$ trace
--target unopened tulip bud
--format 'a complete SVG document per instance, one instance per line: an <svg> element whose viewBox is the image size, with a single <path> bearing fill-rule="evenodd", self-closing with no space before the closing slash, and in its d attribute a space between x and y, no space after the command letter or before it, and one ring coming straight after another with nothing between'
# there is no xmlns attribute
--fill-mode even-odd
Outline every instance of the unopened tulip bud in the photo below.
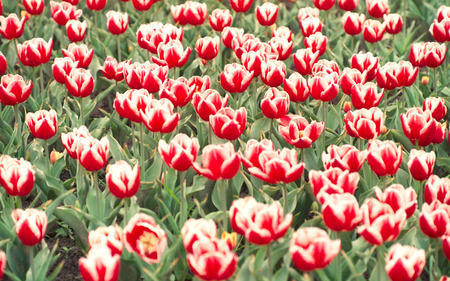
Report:
<svg viewBox="0 0 450 281"><path fill-rule="evenodd" d="M382 133L380 134L385 134L387 130L387 127L384 125L383 125L380 132Z"/></svg>
<svg viewBox="0 0 450 281"><path fill-rule="evenodd" d="M345 114L346 113L350 111L351 111L352 107L352 106L351 102L345 102L343 106L343 110Z"/></svg>
<svg viewBox="0 0 450 281"><path fill-rule="evenodd" d="M52 151L50 155L50 160L52 164L56 164L55 163L58 159L62 157L62 153L61 153L57 151Z"/></svg>
<svg viewBox="0 0 450 281"><path fill-rule="evenodd" d="M227 243L230 248L230 250L232 250L236 247L237 241L237 233L235 232L230 233L226 232L223 232L221 236L221 239L227 242Z"/></svg>
<svg viewBox="0 0 450 281"><path fill-rule="evenodd" d="M427 85L429 82L429 77L427 76L423 76L421 80L421 82L423 85Z"/></svg>

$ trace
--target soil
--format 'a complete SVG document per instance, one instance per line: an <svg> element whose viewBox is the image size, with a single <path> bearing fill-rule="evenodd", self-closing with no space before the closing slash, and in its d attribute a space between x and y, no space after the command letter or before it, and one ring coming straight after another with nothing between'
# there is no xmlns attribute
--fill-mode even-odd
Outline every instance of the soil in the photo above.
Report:
<svg viewBox="0 0 450 281"><path fill-rule="evenodd" d="M50 249L52 248L58 239L58 247L57 252L60 256L54 266L55 267L64 261L63 267L58 275L55 280L57 281L78 280L82 280L79 272L78 261L81 257L84 257L83 253L79 249L76 244L76 240L69 237L70 236L61 236L47 242ZM54 270L52 269L49 274Z"/></svg>

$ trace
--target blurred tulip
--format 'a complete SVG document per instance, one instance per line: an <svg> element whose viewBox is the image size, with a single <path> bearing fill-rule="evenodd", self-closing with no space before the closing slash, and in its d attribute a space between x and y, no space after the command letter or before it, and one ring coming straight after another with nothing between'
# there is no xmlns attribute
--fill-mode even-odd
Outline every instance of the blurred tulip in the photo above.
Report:
<svg viewBox="0 0 450 281"><path fill-rule="evenodd" d="M18 237L23 244L27 246L33 246L40 242L44 239L48 223L48 219L46 213L42 211L35 209L14 209L11 214L11 217L14 223L16 232Z"/></svg>
<svg viewBox="0 0 450 281"><path fill-rule="evenodd" d="M217 36L213 38L208 36L206 37L200 38L196 41L196 45L195 49L198 55L201 59L207 60L211 60L215 58L219 52L220 40L218 36Z"/></svg>
<svg viewBox="0 0 450 281"><path fill-rule="evenodd" d="M429 31L437 42L442 43L450 41L450 18L444 18L443 20L439 22L436 20L434 20L429 29Z"/></svg>
<svg viewBox="0 0 450 281"><path fill-rule="evenodd" d="M300 25L302 33L305 38L310 36L311 35L322 31L322 24L319 18L313 17L310 17L306 18L300 22Z"/></svg>
<svg viewBox="0 0 450 281"><path fill-rule="evenodd" d="M244 13L248 11L251 7L253 3L253 0L230 0L230 3L231 7L235 12L239 12Z"/></svg>
<svg viewBox="0 0 450 281"><path fill-rule="evenodd" d="M324 129L324 123L320 122L312 121L311 124L304 118L300 116L292 115L286 115L278 120L280 124L279 130L282 137L290 144L296 147L301 149L308 148L319 138Z"/></svg>
<svg viewBox="0 0 450 281"><path fill-rule="evenodd" d="M245 151L245 155L242 159L244 165L252 175L270 184L288 183L299 180L305 168L305 163L299 163L295 149L284 148L281 150L275 150L271 141L264 140L260 142L253 140L248 140Z"/></svg>
<svg viewBox="0 0 450 281"><path fill-rule="evenodd" d="M206 3L201 3L193 1L187 1L182 4L175 6L171 5L171 13L173 18L176 23L183 25L190 24L195 26L198 25L202 25L206 19L207 15L208 15L208 11Z"/></svg>
<svg viewBox="0 0 450 281"><path fill-rule="evenodd" d="M311 97L317 100L324 102L330 101L334 99L337 95L339 91L339 84L338 86L339 77L337 72L329 73L322 71L317 73L308 79L308 85Z"/></svg>
<svg viewBox="0 0 450 281"><path fill-rule="evenodd" d="M72 132L66 133L62 133L61 136L61 141L70 157L74 159L78 159L77 152L77 143L78 139L83 138L87 138L91 137L89 131L86 126L82 126L79 128L74 128Z"/></svg>
<svg viewBox="0 0 450 281"><path fill-rule="evenodd" d="M378 107L373 107L369 109L363 109L352 111L347 112L344 118L345 126L346 131L349 136L361 139L373 139L377 137L381 134L381 129L384 123L383 117L383 113Z"/></svg>
<svg viewBox="0 0 450 281"><path fill-rule="evenodd" d="M339 253L341 249L341 240L331 240L326 231L315 227L300 227L293 235L291 239L289 250L291 256L295 267L303 271L309 271L318 270L327 267Z"/></svg>
<svg viewBox="0 0 450 281"><path fill-rule="evenodd" d="M270 87L277 87L281 85L286 76L286 66L282 61L270 60L267 62L262 61L261 68L261 79L263 83Z"/></svg>
<svg viewBox="0 0 450 281"><path fill-rule="evenodd" d="M41 38L34 38L26 41L22 44L17 44L17 50L18 56L21 62L26 66L35 67L47 63L50 59L53 45L53 41L51 38L48 43Z"/></svg>
<svg viewBox="0 0 450 281"><path fill-rule="evenodd" d="M443 251L448 261L449 259L450 261L450 231L447 231L446 235L445 235L441 237L442 241L442 245ZM450 279L450 277L446 276L444 276L439 280L442 281L449 281ZM4 264L5 260L3 263ZM0 253L1 255L1 251ZM4 265L3 266L4 268Z"/></svg>
<svg viewBox="0 0 450 281"><path fill-rule="evenodd" d="M187 79L183 77L179 77L177 80L168 79L162 84L160 94L159 93L160 98L166 98L170 100L175 107L183 107L188 104L191 100L195 90L195 86L189 86Z"/></svg>
<svg viewBox="0 0 450 281"><path fill-rule="evenodd" d="M277 29L273 30L272 35L274 37L283 38L289 41L290 42L292 42L292 38L293 34L291 30L288 27L284 26L279 26Z"/></svg>
<svg viewBox="0 0 450 281"><path fill-rule="evenodd" d="M371 43L375 43L382 40L385 32L386 27L386 23L381 23L380 21L369 19L368 19L364 21L363 28L363 37L365 41Z"/></svg>
<svg viewBox="0 0 450 281"><path fill-rule="evenodd" d="M225 107L229 98L227 94L223 99L220 95L216 90L208 89L202 92L196 92L193 97L192 102L197 113L202 120L209 122L209 116L216 114L217 111Z"/></svg>
<svg viewBox="0 0 450 281"><path fill-rule="evenodd" d="M50 154L50 162L53 164L55 164L57 160L59 160L62 156L63 158L63 153L61 153L57 151L53 150Z"/></svg>
<svg viewBox="0 0 450 281"><path fill-rule="evenodd" d="M124 62L119 62L114 58L108 55L103 64L99 69L107 79L111 80L115 80L118 82L124 80L124 67L131 64L131 60L123 61Z"/></svg>
<svg viewBox="0 0 450 281"><path fill-rule="evenodd" d="M81 17L82 13L82 10L80 9L77 10L76 7L69 3L65 2L61 2L61 3L53 1L50 1L51 13L53 20L59 25L63 25L65 26L68 21L71 20L76 20Z"/></svg>
<svg viewBox="0 0 450 281"><path fill-rule="evenodd" d="M288 59L292 53L293 43L294 42L290 41L284 37L272 37L270 41L268 43L271 48L273 53L277 55L277 60L281 60L283 61Z"/></svg>
<svg viewBox="0 0 450 281"><path fill-rule="evenodd" d="M338 2L339 8L345 11L351 11L355 10L359 3L359 0L338 0Z"/></svg>
<svg viewBox="0 0 450 281"><path fill-rule="evenodd" d="M227 280L231 278L235 272L237 267L238 259L237 255L231 251L226 241L215 238L217 239L206 239L200 240L195 243L194 244L192 253L188 253L187 260L189 266L194 274L202 280Z"/></svg>
<svg viewBox="0 0 450 281"><path fill-rule="evenodd" d="M34 15L41 15L44 10L45 5L45 1L43 0L22 0L22 3L25 9L29 14Z"/></svg>
<svg viewBox="0 0 450 281"><path fill-rule="evenodd" d="M330 10L334 5L336 1L337 0L313 0L313 2L314 6L320 10Z"/></svg>
<svg viewBox="0 0 450 281"><path fill-rule="evenodd" d="M43 139L47 140L53 137L56 133L58 129L58 122L57 115L56 111L52 110L49 111L45 110L40 110L34 113L29 112L26 116L26 121L27 125L30 130L31 134L36 138Z"/></svg>
<svg viewBox="0 0 450 281"><path fill-rule="evenodd" d="M237 110L235 110L229 107L225 107L218 110L214 115L210 115L209 120L212 130L216 136L222 139L230 140L234 140L238 139L241 134L245 131L247 122L247 110L243 107Z"/></svg>
<svg viewBox="0 0 450 281"><path fill-rule="evenodd" d="M94 81L90 71L82 68L75 68L71 70L70 74L66 76L66 81L65 85L69 93L75 97L82 97L80 98L86 97L92 94L94 87Z"/></svg>
<svg viewBox="0 0 450 281"><path fill-rule="evenodd" d="M323 204L326 198L326 195L335 194L342 194L347 193L354 194L356 189L357 189L360 178L358 172L350 172L347 170L344 171L339 168L331 168L324 171L320 171L310 170L309 175L311 189L314 195L321 204Z"/></svg>
<svg viewBox="0 0 450 281"><path fill-rule="evenodd" d="M211 219L190 219L186 221L181 230L181 235L183 240L183 244L188 254L193 254L193 246L195 242L203 240L212 240L217 239L217 227L215 222Z"/></svg>
<svg viewBox="0 0 450 281"><path fill-rule="evenodd" d="M352 104L356 109L360 109L364 108L369 109L375 107L379 105L385 93L384 89L380 92L378 92L377 84L370 82L363 84L357 84L352 86L351 93L351 98Z"/></svg>
<svg viewBox="0 0 450 281"><path fill-rule="evenodd" d="M167 80L168 74L168 67L150 63L147 61L141 64L137 62L129 65L124 65L124 75L126 83L130 88L135 89L146 89L150 93L155 93L159 91L164 81Z"/></svg>
<svg viewBox="0 0 450 281"><path fill-rule="evenodd" d="M413 66L409 61L400 61L399 63L388 62L384 66L379 68L377 74L377 83L379 87L389 90L400 87L408 87L412 85L415 81L417 77L419 68Z"/></svg>
<svg viewBox="0 0 450 281"><path fill-rule="evenodd" d="M19 160L8 156L8 155L4 155L0 157L0 183L4 188L7 194L11 196L18 196L23 197L28 195L31 191L33 187L35 180L35 172L30 162L27 161L22 158Z"/></svg>
<svg viewBox="0 0 450 281"><path fill-rule="evenodd" d="M319 57L325 54L328 38L321 33L322 32L318 32L304 39L304 44L305 48L311 48L313 53L317 52L318 50L319 54Z"/></svg>
<svg viewBox="0 0 450 281"><path fill-rule="evenodd" d="M374 79L376 77L377 71L379 67L379 59L378 57L374 57L372 53L368 52L369 53L365 53L359 52L358 54L354 54L351 59L351 67L357 69L362 73L366 70L366 81L370 81Z"/></svg>
<svg viewBox="0 0 450 281"><path fill-rule="evenodd" d="M221 34L223 44L228 48L231 49L232 47L231 43L234 38L244 35L244 29L240 28L233 27L229 26L231 27L224 27L224 28Z"/></svg>
<svg viewBox="0 0 450 281"><path fill-rule="evenodd" d="M131 2L134 8L138 11L145 11L149 10L154 3L158 1L152 0L131 0ZM124 0L119 0L122 1Z"/></svg>
<svg viewBox="0 0 450 281"><path fill-rule="evenodd" d="M91 249L88 253L86 258L83 257L79 259L78 263L81 276L86 281L97 280L112 281L116 281L119 279L120 265L120 255L116 254L112 254L109 248L103 245L99 245Z"/></svg>
<svg viewBox="0 0 450 281"><path fill-rule="evenodd" d="M223 144L217 145L208 145L203 149L202 154L202 165L196 162L193 163L193 167L196 172L209 179L215 181L219 180L224 179L224 180L233 178L239 170L241 161L239 156L236 152L232 143L228 142Z"/></svg>
<svg viewBox="0 0 450 281"><path fill-rule="evenodd" d="M139 90L128 90L123 94L117 93L114 103L114 108L121 117L126 118L133 122L138 123L142 122L140 111L144 111L149 102L153 99L153 95L148 93L148 91L144 89Z"/></svg>
<svg viewBox="0 0 450 281"><path fill-rule="evenodd" d="M161 66L167 66L169 69L175 67L181 67L185 65L189 58L191 50L188 46L185 51L182 44L179 40L173 40L173 39L164 44L159 44L157 51L158 54L158 58L152 56L152 61L157 64Z"/></svg>
<svg viewBox="0 0 450 281"><path fill-rule="evenodd" d="M320 10L316 8L308 7L303 7L305 8L300 8L297 15L298 19L299 23L300 22L306 18L309 17L316 17L318 18L320 14Z"/></svg>
<svg viewBox="0 0 450 281"><path fill-rule="evenodd" d="M289 96L285 91L280 91L276 88L269 88L269 90L265 93L264 97L261 102L261 109L265 117L273 119L277 119L282 117L286 115L289 110L289 105L290 101Z"/></svg>
<svg viewBox="0 0 450 281"><path fill-rule="evenodd" d="M358 15L357 13L347 12L343 15L342 19L343 27L346 33L352 36L359 34L362 32L363 26L365 19L365 15L363 14Z"/></svg>
<svg viewBox="0 0 450 281"><path fill-rule="evenodd" d="M366 77L367 73L366 71L362 72L361 73L358 69L348 68L346 67L342 73L342 74L339 81L341 89L345 94L350 95L352 94L352 87L358 84L365 84L366 82Z"/></svg>
<svg viewBox="0 0 450 281"><path fill-rule="evenodd" d="M366 7L368 12L370 16L377 18L382 18L384 14L389 14L390 10L388 3L388 0L366 0Z"/></svg>
<svg viewBox="0 0 450 281"><path fill-rule="evenodd" d="M412 44L410 49L409 60L413 66L422 67L428 66L426 67L434 68L438 67L443 64L446 57L446 53L447 49L445 44L441 44L434 42L427 42L425 43L416 43Z"/></svg>
<svg viewBox="0 0 450 281"><path fill-rule="evenodd" d="M137 192L140 186L140 169L139 165L135 165L133 169L126 161L121 160L110 166L106 176L106 180L110 193L116 197L120 199L133 197Z"/></svg>
<svg viewBox="0 0 450 281"><path fill-rule="evenodd" d="M2 278L4 273L4 271L6 267L7 261L7 257L5 252L4 251L0 251L0 278ZM1 6L1 1L0 4L0 15L2 11Z"/></svg>
<svg viewBox="0 0 450 281"><path fill-rule="evenodd" d="M431 111L427 110L424 111L420 108L410 108L407 112L400 115L400 119L405 136L410 139L411 143L414 145L418 145L423 147L427 146L432 143L433 137L440 128L441 128L439 122L434 119L432 115Z"/></svg>
<svg viewBox="0 0 450 281"><path fill-rule="evenodd" d="M278 10L279 10L278 6L272 3L266 2L265 3L259 6L257 6L255 10L256 18L260 25L265 26L269 26L273 25L276 21L278 14Z"/></svg>
<svg viewBox="0 0 450 281"><path fill-rule="evenodd" d="M18 75L7 74L2 76L0 82L0 102L4 105L10 105L14 106L14 105L22 103L26 101L30 95L33 87L32 80L27 85L22 76Z"/></svg>
<svg viewBox="0 0 450 281"><path fill-rule="evenodd" d="M406 214L403 208L394 212L391 206L385 203L380 202L374 198L370 198L365 200L364 204L361 207L363 218L362 225L357 228L357 233L363 237L369 244L381 246L385 242L389 242L395 240L399 235L406 220Z"/></svg>
<svg viewBox="0 0 450 281"><path fill-rule="evenodd" d="M312 66L312 72L313 76L321 72L324 72L328 74L336 73L338 76L339 78L340 72L340 70L338 65L335 61L331 61L324 59L322 59L320 60ZM332 77L334 78L335 81L336 79L336 77ZM337 79L337 80L338 81L340 79Z"/></svg>
<svg viewBox="0 0 450 281"><path fill-rule="evenodd" d="M106 25L108 29L112 34L117 35L124 33L127 30L129 22L129 18L127 13L123 13L114 11L108 11L106 14L107 19L106 21Z"/></svg>
<svg viewBox="0 0 450 281"><path fill-rule="evenodd" d="M188 170L196 160L200 147L199 143L197 138L192 138L182 133L179 133L167 144L165 140L160 140L158 146L158 150L162 158L167 165L171 168L181 172Z"/></svg>
<svg viewBox="0 0 450 281"><path fill-rule="evenodd" d="M211 14L208 19L209 19L209 23L212 29L218 32L222 32L223 31L225 27L231 26L232 21L233 19L229 10L227 10L215 9Z"/></svg>
<svg viewBox="0 0 450 281"><path fill-rule="evenodd" d="M402 148L399 144L398 148L395 143L391 141L381 141L376 139L371 142L369 146L367 160L373 172L380 177L389 175L391 176L395 174L398 170L401 164L402 160Z"/></svg>
<svg viewBox="0 0 450 281"><path fill-rule="evenodd" d="M343 145L339 147L332 144L327 149L328 154L324 151L322 154L322 161L325 169L329 169L333 167L339 168L342 170L347 170L350 172L358 172L361 168L365 161L367 157L367 151L359 151L356 147L349 145Z"/></svg>
<svg viewBox="0 0 450 281"><path fill-rule="evenodd" d="M235 249L235 248L237 244L237 233L235 232L229 233L225 231L223 231L221 236L221 240L225 241L228 245L230 249L231 250Z"/></svg>
<svg viewBox="0 0 450 281"><path fill-rule="evenodd" d="M424 201L429 204L436 200L448 205L450 205L450 178L440 178L436 175L431 175L425 185L424 196Z"/></svg>
<svg viewBox="0 0 450 281"><path fill-rule="evenodd" d="M165 44L171 39L176 39L182 42L183 36L183 31L181 27L179 29L171 24L166 24L164 25L160 22L153 22L149 24L141 24L136 33L138 45L142 48L147 50L153 54L157 54L157 49L160 44Z"/></svg>
<svg viewBox="0 0 450 281"><path fill-rule="evenodd" d="M359 204L357 200L354 195L347 193L341 194L333 194L324 196L324 202L322 206L322 217L325 224L330 230L339 232L342 231L352 231L361 223L362 219L362 213L359 207Z"/></svg>
<svg viewBox="0 0 450 281"><path fill-rule="evenodd" d="M425 266L426 260L426 252L422 249L419 250L413 247L409 246L403 246L398 243L391 247L385 259L385 269L388 276L390 280L395 281L413 281L418 279L422 272Z"/></svg>
<svg viewBox="0 0 450 281"><path fill-rule="evenodd" d="M72 70L72 69L77 68L78 64L78 62L74 62L71 58L67 57L69 58L55 58L54 62L52 66L52 73L54 78L57 82L61 84L65 84L66 80L66 76L68 76Z"/></svg>
<svg viewBox="0 0 450 281"><path fill-rule="evenodd" d="M10 40L17 39L21 37L24 31L24 27L27 20L24 16L20 20L16 14L10 14L6 17L4 17L0 15L0 33L5 39Z"/></svg>
<svg viewBox="0 0 450 281"><path fill-rule="evenodd" d="M71 42L78 42L82 41L85 37L86 31L87 26L86 21L81 22L77 20L68 20L66 24L66 32L67 36Z"/></svg>
<svg viewBox="0 0 450 281"><path fill-rule="evenodd" d="M291 102L303 102L307 100L310 94L306 79L303 76L296 72L295 72L290 75L288 79L284 79L283 86L283 88L288 94Z"/></svg>
<svg viewBox="0 0 450 281"><path fill-rule="evenodd" d="M301 49L294 53L293 58L294 64L296 69L300 74L304 76L312 74L312 68L314 64L318 62L319 55L319 51L315 51L315 53L311 48L307 48L305 49Z"/></svg>
<svg viewBox="0 0 450 281"><path fill-rule="evenodd" d="M166 248L167 244L167 237L164 231L155 221L151 216L141 213L139 213L132 217L124 229L124 243L128 252L136 252L143 260L149 264L159 263L161 259L162 254Z"/></svg>
<svg viewBox="0 0 450 281"><path fill-rule="evenodd" d="M8 66L7 64L7 60L3 53L0 50L0 76L2 76L6 71Z"/></svg>
<svg viewBox="0 0 450 281"><path fill-rule="evenodd" d="M88 8L89 9L93 11L99 11L103 9L106 6L107 0L86 0L86 4Z"/></svg>
<svg viewBox="0 0 450 281"><path fill-rule="evenodd" d="M437 15L436 17L439 22L443 20L443 19L450 18L450 6L441 5L438 9L437 11Z"/></svg>
<svg viewBox="0 0 450 281"><path fill-rule="evenodd" d="M111 225L109 226L101 226L94 230L90 231L88 236L89 248L93 248L101 246L107 246L110 250L112 255L121 255L123 250L123 243L122 238L123 240L122 230L119 226L115 225Z"/></svg>
<svg viewBox="0 0 450 281"><path fill-rule="evenodd" d="M437 200L436 200L429 204L427 203L423 203L421 212L419 216L419 222L420 228L424 234L431 238L438 238L445 234L447 227L450 223L450 205L444 204Z"/></svg>
<svg viewBox="0 0 450 281"><path fill-rule="evenodd" d="M150 132L170 133L175 129L178 124L180 117L179 113L173 113L174 108L173 104L167 98L163 98L159 100L155 99L150 99L145 109L141 109L140 112L141 119L144 124Z"/></svg>
<svg viewBox="0 0 450 281"><path fill-rule="evenodd" d="M243 66L236 63L232 63L234 64L229 64L225 65L224 70L220 75L220 81L221 85L225 91L232 93L243 93L249 86L253 77L253 73L246 70Z"/></svg>
<svg viewBox="0 0 450 281"><path fill-rule="evenodd" d="M205 91L209 89L210 89L211 84L211 80L209 76L207 75L206 75L202 77L198 76L191 76L193 77L189 78L188 83L189 87L195 86L194 87L194 93L197 92L203 93Z"/></svg>
<svg viewBox="0 0 450 281"><path fill-rule="evenodd" d="M107 164L109 156L110 147L108 138L104 137L100 140L96 139L91 136L79 138L76 142L76 150L77 158L82 166L88 171L92 172L97 171L103 168Z"/></svg>
<svg viewBox="0 0 450 281"><path fill-rule="evenodd" d="M94 49L88 49L87 45L84 44L78 45L74 43L70 43L67 49L62 49L62 53L64 57L71 57L74 62L78 62L78 67L83 68L88 68L92 60L94 53Z"/></svg>
<svg viewBox="0 0 450 281"><path fill-rule="evenodd" d="M403 25L403 20L401 16L401 15L393 13L394 14L385 14L383 17L384 22L386 25L386 32L390 34L397 34L401 32Z"/></svg>
<svg viewBox="0 0 450 281"><path fill-rule="evenodd" d="M433 150L429 153L421 150L412 149L409 156L408 166L412 177L418 181L422 181L426 180L430 177L433 172L436 159L436 156Z"/></svg>
<svg viewBox="0 0 450 281"><path fill-rule="evenodd" d="M382 191L379 187L375 187L375 194L377 199L381 202L390 205L394 212L400 210L404 210L406 214L407 219L411 217L414 213L417 208L418 204L417 198L417 194L412 187L405 189L402 185L398 184L393 184L386 188Z"/></svg>

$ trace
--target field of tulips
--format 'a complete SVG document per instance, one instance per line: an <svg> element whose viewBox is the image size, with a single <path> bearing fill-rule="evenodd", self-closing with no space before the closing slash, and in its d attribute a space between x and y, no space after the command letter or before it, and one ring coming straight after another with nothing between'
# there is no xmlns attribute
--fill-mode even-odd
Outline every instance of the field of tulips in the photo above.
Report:
<svg viewBox="0 0 450 281"><path fill-rule="evenodd" d="M212 0L201 1L139 0L0 0L0 214L0 278L16 281L67 280L106 281L162 280L315 281L370 280L375 281L450 280L450 149L448 127L450 99L450 68L447 47L450 40L450 4L445 0Z"/></svg>

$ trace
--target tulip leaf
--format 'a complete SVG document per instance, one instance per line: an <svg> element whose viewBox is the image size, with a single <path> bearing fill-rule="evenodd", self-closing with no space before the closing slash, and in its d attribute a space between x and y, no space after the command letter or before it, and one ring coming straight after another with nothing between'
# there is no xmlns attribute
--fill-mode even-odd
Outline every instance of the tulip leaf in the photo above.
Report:
<svg viewBox="0 0 450 281"><path fill-rule="evenodd" d="M256 120L251 127L250 134L249 138L252 139L257 139L257 140L261 138L261 135L263 135L270 130L270 122L271 122L269 118L263 118Z"/></svg>
<svg viewBox="0 0 450 281"><path fill-rule="evenodd" d="M194 175L193 183L191 186L187 186L186 189L186 196L188 196L205 189L206 181L207 183L208 179L200 175L196 175L195 177Z"/></svg>
<svg viewBox="0 0 450 281"><path fill-rule="evenodd" d="M58 207L54 212L53 214L68 225L73 229L75 233L77 238L81 243L83 247L83 248L87 249L88 247L88 232L83 222L74 210L66 207Z"/></svg>

